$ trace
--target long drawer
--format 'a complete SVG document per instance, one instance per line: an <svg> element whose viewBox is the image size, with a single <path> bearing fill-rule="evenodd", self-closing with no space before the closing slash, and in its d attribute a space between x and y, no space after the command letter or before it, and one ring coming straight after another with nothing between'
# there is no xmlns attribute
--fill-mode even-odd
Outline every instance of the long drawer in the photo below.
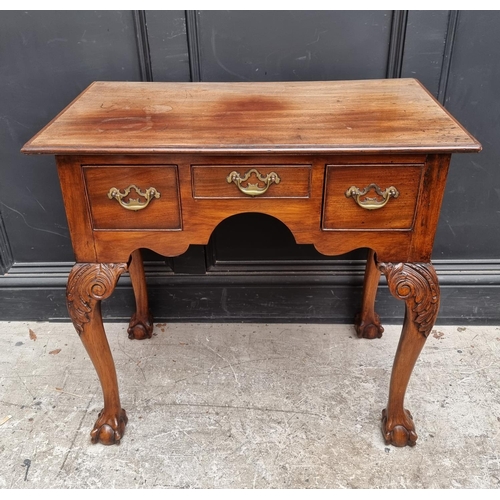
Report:
<svg viewBox="0 0 500 500"><path fill-rule="evenodd" d="M192 182L193 198L198 199L208 199L269 198L309 198L311 194L311 165L305 164L300 165L246 164L229 164L227 165L192 165Z"/></svg>

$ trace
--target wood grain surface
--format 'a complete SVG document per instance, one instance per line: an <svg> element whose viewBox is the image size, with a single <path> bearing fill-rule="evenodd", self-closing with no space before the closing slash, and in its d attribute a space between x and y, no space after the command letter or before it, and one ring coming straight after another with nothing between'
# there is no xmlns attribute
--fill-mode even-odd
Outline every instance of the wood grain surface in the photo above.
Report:
<svg viewBox="0 0 500 500"><path fill-rule="evenodd" d="M413 152L472 152L481 150L480 144L414 79L311 82L162 83L156 82L95 82L22 148L23 153L77 154L204 153L266 153Z"/></svg>

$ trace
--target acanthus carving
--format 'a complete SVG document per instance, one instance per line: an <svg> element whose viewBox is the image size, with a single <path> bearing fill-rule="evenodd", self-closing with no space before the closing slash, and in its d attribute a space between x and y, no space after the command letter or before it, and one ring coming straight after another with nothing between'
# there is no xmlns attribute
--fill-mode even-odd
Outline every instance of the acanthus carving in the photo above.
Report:
<svg viewBox="0 0 500 500"><path fill-rule="evenodd" d="M95 301L100 301L110 296L115 286L120 275L127 270L127 264L123 263L112 263L108 264L104 263L79 263L74 266L69 276L67 287L67 305L70 316L79 335L83 334L83 325L89 322Z"/></svg>
<svg viewBox="0 0 500 500"><path fill-rule="evenodd" d="M378 263L378 269L386 275L389 288L393 296L397 298L405 301L419 332L427 338L434 324L439 310L440 294L437 276L432 265L424 263Z"/></svg>

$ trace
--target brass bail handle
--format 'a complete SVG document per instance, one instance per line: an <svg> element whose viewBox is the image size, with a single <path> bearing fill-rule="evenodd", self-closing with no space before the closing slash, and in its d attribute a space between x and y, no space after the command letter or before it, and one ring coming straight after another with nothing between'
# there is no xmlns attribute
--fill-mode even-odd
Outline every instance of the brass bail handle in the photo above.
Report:
<svg viewBox="0 0 500 500"><path fill-rule="evenodd" d="M261 174L258 170L252 168L242 176L237 171L233 171L228 175L226 179L228 183L234 183L242 193L253 197L261 195L265 193L273 183L278 185L281 181L280 177L275 172L271 172L266 175ZM259 184L247 182L253 173L254 173L258 180L264 184L264 186L259 186ZM246 182L246 186L242 184Z"/></svg>
<svg viewBox="0 0 500 500"><path fill-rule="evenodd" d="M380 209L386 205L391 197L396 199L399 195L399 192L395 186L391 186L384 190L382 190L376 183L372 183L363 189L361 189L355 186L351 186L346 192L345 195L347 198L352 197L357 204L362 208L370 210ZM382 199L381 200L376 197L369 197L365 196L373 189Z"/></svg>
<svg viewBox="0 0 500 500"><path fill-rule="evenodd" d="M115 199L124 208L128 210L137 211L146 208L153 198L160 198L161 194L153 187L148 188L144 191L140 190L136 185L131 185L122 192L113 186L110 190L107 195L109 199ZM125 199L130 193L133 188L135 192L146 200L142 201L138 198L129 198L128 202L124 201Z"/></svg>

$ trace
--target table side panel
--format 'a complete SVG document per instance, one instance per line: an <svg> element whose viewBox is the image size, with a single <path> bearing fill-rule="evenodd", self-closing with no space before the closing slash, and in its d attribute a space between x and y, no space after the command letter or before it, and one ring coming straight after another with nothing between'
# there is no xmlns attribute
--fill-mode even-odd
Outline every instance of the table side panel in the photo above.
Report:
<svg viewBox="0 0 500 500"><path fill-rule="evenodd" d="M407 259L411 262L430 262L436 232L439 220L440 211L445 191L446 182L451 158L451 154L443 154L441 155L428 155L422 183L421 192L417 207L417 212L418 216L415 221L410 251Z"/></svg>
<svg viewBox="0 0 500 500"><path fill-rule="evenodd" d="M77 262L95 262L97 258L94 242L90 212L86 195L85 184L79 158L72 156L56 156L57 167L68 224L75 258Z"/></svg>

